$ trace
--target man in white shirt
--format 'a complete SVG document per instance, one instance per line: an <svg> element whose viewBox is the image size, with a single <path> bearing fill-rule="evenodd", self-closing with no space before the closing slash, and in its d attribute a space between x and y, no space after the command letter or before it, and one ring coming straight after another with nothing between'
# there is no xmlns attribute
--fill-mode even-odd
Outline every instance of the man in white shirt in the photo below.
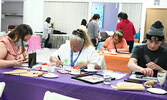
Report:
<svg viewBox="0 0 167 100"><path fill-rule="evenodd" d="M72 66L76 66L80 68L87 67L88 63L89 65L90 63L95 65L95 69L101 69L101 65L100 58L92 44L89 38L85 32L86 31L80 30L82 29L78 29L73 31L70 37L70 43L66 44L62 44L60 48L50 57L50 61L56 63L56 66L59 66L64 64L68 64Z"/></svg>

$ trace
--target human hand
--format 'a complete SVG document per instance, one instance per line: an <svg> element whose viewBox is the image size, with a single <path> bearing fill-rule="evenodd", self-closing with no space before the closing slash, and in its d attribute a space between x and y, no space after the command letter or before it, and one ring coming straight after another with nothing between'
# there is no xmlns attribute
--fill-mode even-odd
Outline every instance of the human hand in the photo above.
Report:
<svg viewBox="0 0 167 100"><path fill-rule="evenodd" d="M88 66L87 65L87 63L85 62L80 62L82 63L77 63L75 66L80 68Z"/></svg>
<svg viewBox="0 0 167 100"><path fill-rule="evenodd" d="M56 61L56 66L59 67L60 65L64 65L62 64L64 63L59 60Z"/></svg>
<svg viewBox="0 0 167 100"><path fill-rule="evenodd" d="M147 75L152 77L154 73L153 70L154 69L148 68L142 68L140 72L144 74L145 75Z"/></svg>
<svg viewBox="0 0 167 100"><path fill-rule="evenodd" d="M153 62L150 62L146 64L147 68L150 68L154 70L161 71L163 70L160 66Z"/></svg>
<svg viewBox="0 0 167 100"><path fill-rule="evenodd" d="M18 59L14 61L16 67L17 66L21 66L23 64L24 60L25 59Z"/></svg>
<svg viewBox="0 0 167 100"><path fill-rule="evenodd" d="M24 56L24 61L25 63L28 62L28 54L26 52Z"/></svg>

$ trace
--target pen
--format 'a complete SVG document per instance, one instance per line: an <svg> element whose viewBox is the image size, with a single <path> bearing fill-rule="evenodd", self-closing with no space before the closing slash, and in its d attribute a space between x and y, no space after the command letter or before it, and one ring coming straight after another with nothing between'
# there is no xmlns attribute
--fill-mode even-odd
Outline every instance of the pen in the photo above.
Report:
<svg viewBox="0 0 167 100"><path fill-rule="evenodd" d="M61 59L59 55L58 54L58 58L61 62ZM63 65L60 66L63 68Z"/></svg>

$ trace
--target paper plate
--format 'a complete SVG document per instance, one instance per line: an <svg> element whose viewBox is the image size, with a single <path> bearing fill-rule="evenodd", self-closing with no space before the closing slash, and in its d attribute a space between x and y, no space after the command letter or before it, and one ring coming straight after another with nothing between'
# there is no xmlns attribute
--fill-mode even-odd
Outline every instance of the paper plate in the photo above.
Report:
<svg viewBox="0 0 167 100"><path fill-rule="evenodd" d="M159 88L149 88L146 90L152 93L159 94L167 94L167 91L164 90Z"/></svg>
<svg viewBox="0 0 167 100"><path fill-rule="evenodd" d="M97 70L96 69L92 70L84 69L85 71L90 72L96 72Z"/></svg>
<svg viewBox="0 0 167 100"><path fill-rule="evenodd" d="M43 77L48 78L57 78L59 76L57 74L51 73L47 73L49 74L44 74Z"/></svg>

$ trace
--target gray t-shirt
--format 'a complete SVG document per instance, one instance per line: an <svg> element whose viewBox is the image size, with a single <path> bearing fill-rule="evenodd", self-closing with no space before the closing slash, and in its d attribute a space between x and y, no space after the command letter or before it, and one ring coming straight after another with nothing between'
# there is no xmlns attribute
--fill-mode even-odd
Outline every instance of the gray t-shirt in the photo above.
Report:
<svg viewBox="0 0 167 100"><path fill-rule="evenodd" d="M89 22L87 26L88 28L88 35L90 39L94 39L98 38L98 32L99 26L98 28L97 22L93 21L92 21L90 22Z"/></svg>
<svg viewBox="0 0 167 100"><path fill-rule="evenodd" d="M146 68L146 64L150 62L154 62L155 63L164 69L167 70L167 49L164 49L166 48L160 46L158 50L154 51L150 51L147 46L147 44L143 45L140 45L136 46L131 57L132 58L136 58L138 60L137 65L142 66L140 67ZM154 70L154 76L157 76L157 72L159 71Z"/></svg>

